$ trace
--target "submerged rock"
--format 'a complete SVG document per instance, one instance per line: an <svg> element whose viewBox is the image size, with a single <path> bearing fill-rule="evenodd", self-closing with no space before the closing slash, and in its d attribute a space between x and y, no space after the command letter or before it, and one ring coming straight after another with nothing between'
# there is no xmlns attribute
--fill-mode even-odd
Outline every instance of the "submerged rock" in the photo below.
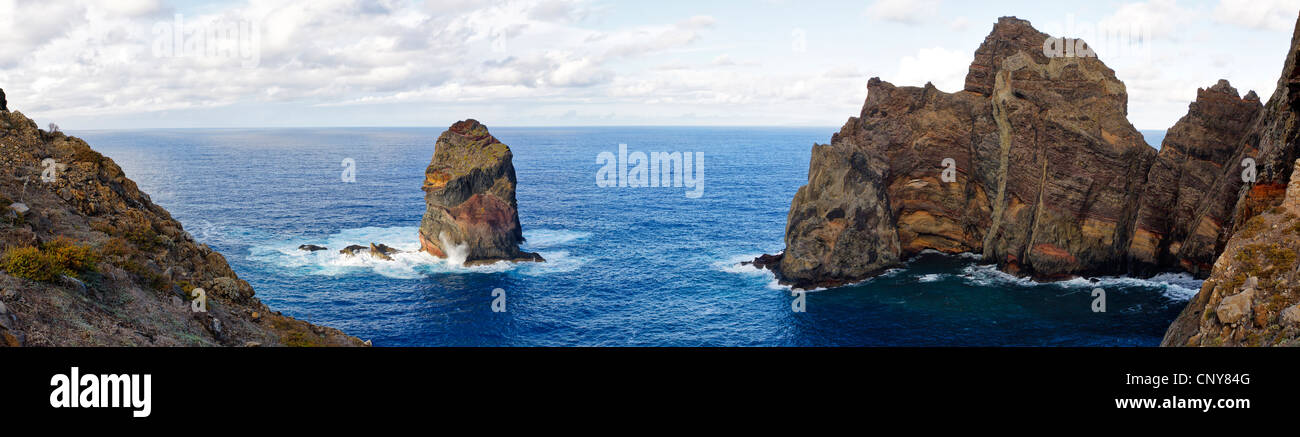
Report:
<svg viewBox="0 0 1300 437"><path fill-rule="evenodd" d="M392 261L391 255L401 253L401 251L382 244L370 243L369 252L374 257L385 260Z"/></svg>
<svg viewBox="0 0 1300 437"><path fill-rule="evenodd" d="M313 245L309 244L299 245L298 249L304 251L313 252L317 251L328 250L328 248L323 246Z"/></svg>
<svg viewBox="0 0 1300 437"><path fill-rule="evenodd" d="M419 229L420 250L441 258L450 258L469 265L506 261L544 261L540 255L521 251L518 247L524 240L518 217L515 192L516 178L510 149L490 134L485 126L472 119L455 123L436 140L434 157L426 170L422 189L426 192L426 211Z"/></svg>
<svg viewBox="0 0 1300 437"><path fill-rule="evenodd" d="M362 252L370 250L366 246L354 245L350 245L339 251L340 254L348 256L354 256Z"/></svg>

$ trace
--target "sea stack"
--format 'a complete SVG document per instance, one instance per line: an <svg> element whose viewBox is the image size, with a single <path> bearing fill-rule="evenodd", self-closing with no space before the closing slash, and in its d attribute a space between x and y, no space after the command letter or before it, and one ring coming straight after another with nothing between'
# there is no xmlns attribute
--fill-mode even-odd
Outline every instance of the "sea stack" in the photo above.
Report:
<svg viewBox="0 0 1300 437"><path fill-rule="evenodd" d="M440 258L449 258L468 266L494 263L498 261L537 262L545 261L539 254L520 251L519 246L524 240L518 216L515 191L517 182L510 148L491 135L486 127L474 119L456 122L436 140L434 157L426 170L424 184L426 211L419 229L422 250Z"/></svg>

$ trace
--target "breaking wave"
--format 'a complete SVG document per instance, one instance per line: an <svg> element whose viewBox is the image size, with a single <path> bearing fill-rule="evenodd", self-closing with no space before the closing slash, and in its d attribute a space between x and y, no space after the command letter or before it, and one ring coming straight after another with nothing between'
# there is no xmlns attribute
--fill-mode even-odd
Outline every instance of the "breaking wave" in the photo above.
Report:
<svg viewBox="0 0 1300 437"><path fill-rule="evenodd" d="M573 271L585 264L587 259L572 256L568 250L551 250L584 237L583 233L542 229L535 231L525 231L525 238L531 241L535 238L548 244L533 244L527 248L538 251L547 261L543 263L520 263L500 262L488 265L466 267L462 265L465 256L464 251L449 250L449 258L441 259L419 250L418 227L364 227L344 230L322 238L269 241L250 247L250 260L282 268L284 273L290 275L343 276L358 274L374 274L397 279L418 279L436 274L485 273L512 272L528 276ZM352 256L340 254L338 250L351 245L367 246L371 243L385 244L402 252L391 255L391 260L379 259L364 251ZM310 252L297 249L301 244L313 244L329 248L321 251ZM443 242L448 247L464 247L450 245Z"/></svg>

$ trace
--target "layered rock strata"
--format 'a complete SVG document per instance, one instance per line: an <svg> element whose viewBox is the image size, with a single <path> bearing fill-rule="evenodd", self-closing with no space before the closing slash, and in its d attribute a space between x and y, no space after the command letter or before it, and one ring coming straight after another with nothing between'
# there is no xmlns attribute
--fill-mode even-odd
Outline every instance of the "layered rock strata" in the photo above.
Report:
<svg viewBox="0 0 1300 437"><path fill-rule="evenodd" d="M433 158L426 170L423 188L426 194L426 211L418 231L422 250L435 256L459 261L466 265L486 264L501 261L544 261L539 254L520 251L519 246L524 240L518 216L515 192L517 182L510 148L491 135L486 126L472 119L455 123L437 139Z"/></svg>
<svg viewBox="0 0 1300 437"><path fill-rule="evenodd" d="M978 253L1008 272L1048 280L1083 275L1141 273L1186 269L1204 275L1224 240L1236 198L1224 173L1247 148L1242 139L1254 124L1261 106L1252 92L1242 99L1225 81L1203 90L1157 153L1127 119L1127 88L1104 63L1088 54L1082 41L1050 38L1023 20L1004 16L977 50L962 90L951 94L933 87L898 87L873 77L863 109L832 136L830 144L813 146L808 183L797 191L787 219L785 252L762 261L784 282L801 288L836 285L865 279L923 250ZM1044 49L1052 41L1082 48L1067 57Z"/></svg>

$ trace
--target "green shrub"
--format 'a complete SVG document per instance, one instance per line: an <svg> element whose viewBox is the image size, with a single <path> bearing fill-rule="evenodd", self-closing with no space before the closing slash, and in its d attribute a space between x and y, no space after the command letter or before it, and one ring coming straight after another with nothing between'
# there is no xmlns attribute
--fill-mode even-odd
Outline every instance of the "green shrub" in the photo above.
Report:
<svg viewBox="0 0 1300 437"><path fill-rule="evenodd" d="M29 246L9 249L0 260L0 267L11 275L41 282L51 282L63 275L75 275L93 271L99 259L89 247L76 244L71 240L61 237L44 244L39 248Z"/></svg>
<svg viewBox="0 0 1300 437"><path fill-rule="evenodd" d="M30 246L10 249L6 251L0 262L0 267L13 276L44 282L51 282L58 277L58 270L49 257L45 256L39 249Z"/></svg>
<svg viewBox="0 0 1300 437"><path fill-rule="evenodd" d="M100 259L89 247L77 244L71 240L64 237L59 237L42 245L42 250L51 260L55 265L72 272L85 272L93 270Z"/></svg>

